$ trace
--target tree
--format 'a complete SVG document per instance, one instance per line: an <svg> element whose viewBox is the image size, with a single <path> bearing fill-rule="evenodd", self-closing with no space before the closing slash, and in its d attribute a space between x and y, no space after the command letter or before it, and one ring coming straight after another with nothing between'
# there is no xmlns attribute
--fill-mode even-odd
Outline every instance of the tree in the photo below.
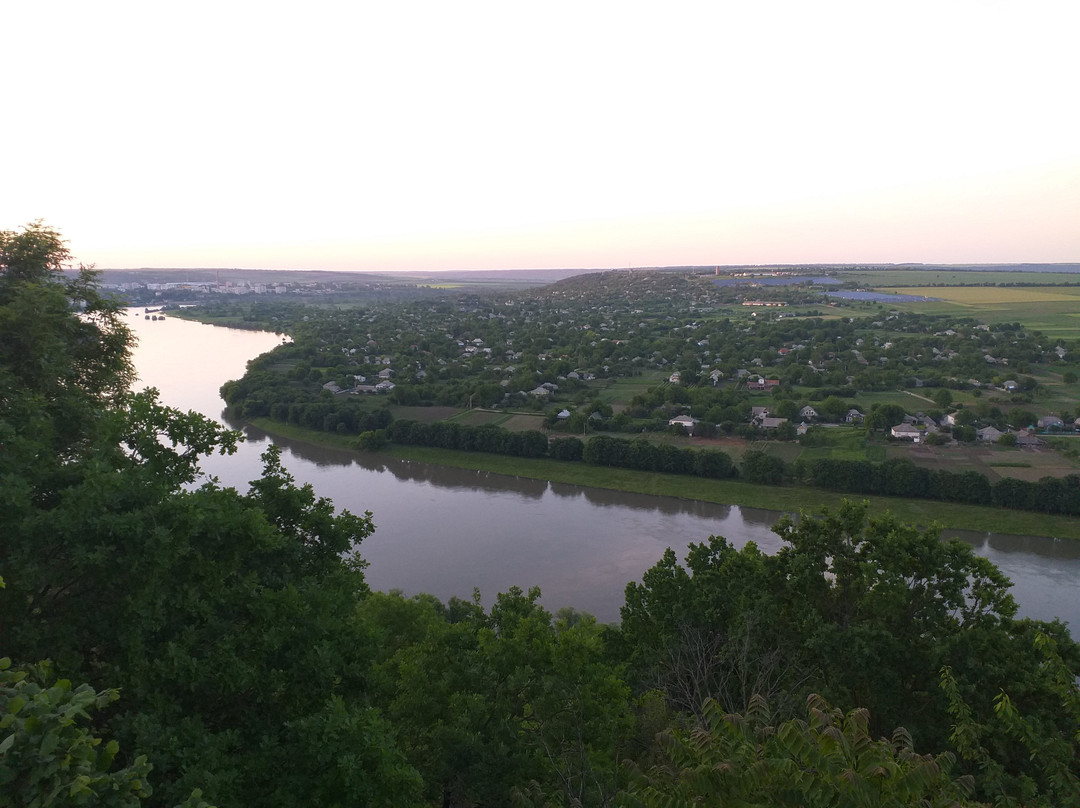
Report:
<svg viewBox="0 0 1080 808"><path fill-rule="evenodd" d="M13 464L29 464L34 452L44 446L61 464L94 427L101 409L118 403L126 395L135 375L129 357L131 337L117 304L97 293L93 271L80 266L73 280L63 274L71 258L59 234L37 221L18 232L0 230L0 398L5 404L0 420L0 441Z"/></svg>
<svg viewBox="0 0 1080 808"><path fill-rule="evenodd" d="M886 431L902 422L906 413L904 409L898 405L892 404L874 404L864 419L864 424L869 431Z"/></svg>
<svg viewBox="0 0 1080 808"><path fill-rule="evenodd" d="M756 697L745 714L726 714L714 700L704 704L702 724L686 732L668 731L661 736L667 762L640 776L630 791L631 804L651 808L688 808L699 805L766 805L780 808L825 805L841 808L917 808L957 808L976 805L968 800L974 784L969 774L954 779L950 773L956 759L950 754L916 754L911 735L899 727L890 738L873 739L867 710L857 708L845 714L814 694L807 699L805 719L792 719L774 726L766 700Z"/></svg>
<svg viewBox="0 0 1080 808"><path fill-rule="evenodd" d="M706 698L716 699L728 710L744 710L755 693L774 699L796 690L800 680L797 641L780 618L769 575L770 562L752 542L738 551L722 537L710 537L707 543L690 545L685 569L669 547L659 562L644 574L640 583L632 582L626 587L626 602L621 611L623 634L636 684L642 690L659 688L676 710L699 715Z"/></svg>
<svg viewBox="0 0 1080 808"><path fill-rule="evenodd" d="M1008 590L1010 582L994 565L957 539L942 541L936 531L921 531L887 516L869 517L866 504L845 503L837 512L823 511L816 519L804 514L798 521L783 517L774 529L786 543L776 556L788 610L798 623L808 666L822 677L813 685L829 700L844 707L866 706L885 727L905 723L918 741L931 747L944 748L945 704L935 684L941 665L953 664L993 688L998 667L990 657L1013 645L1016 605Z"/></svg>
<svg viewBox="0 0 1080 808"><path fill-rule="evenodd" d="M453 807L535 800L537 804L610 805L617 788L620 761L630 726L629 690L607 658L600 629L593 617L572 612L554 620L537 602L540 591L513 589L499 595L488 613L480 607L478 593L472 602L455 601L445 608L427 595L407 600L398 595L371 595L361 608L362 618L384 637L378 667L382 684L378 698L398 728L407 757L424 775L428 801Z"/></svg>
<svg viewBox="0 0 1080 808"><path fill-rule="evenodd" d="M1080 748L1080 693L1075 670L1061 656L1058 642L1049 633L1036 632L1033 643L1041 658L1041 664L1033 671L1046 680L1046 685L1057 697L1056 711L1070 723L1066 731L1056 730L1037 716L1023 714L1021 707L1003 690L994 695L992 718L977 720L969 703L965 699L953 670L947 667L942 670L940 683L949 700L949 711L953 724L951 739L962 756L979 767L984 792L994 796L997 806L1058 806L1075 804L1080 791L1080 778L1076 766ZM1002 737L1012 739L1035 765L1035 771L1018 777L1007 769L988 747L1000 746Z"/></svg>
<svg viewBox="0 0 1080 808"><path fill-rule="evenodd" d="M357 545L372 531L371 517L341 513L283 471L276 448L265 454L265 471L245 495L209 481L197 487L200 457L214 451L230 451L239 437L206 418L161 406L154 393L130 394L129 336L114 304L100 298L85 270L71 283L56 276L66 253L53 232L36 225L19 234L3 233L0 284L0 401L0 564L10 583L0 594L0 638L6 653L21 663L52 659L61 678L87 682L98 693L119 687L126 697L100 723L123 749L145 753L156 765L153 805L175 805L198 784L216 802L239 805L296 805L316 793L320 802L344 806L409 804L418 794L417 775L396 750L390 729L365 699L371 644L354 614L367 591ZM9 347L24 344L34 361Z"/></svg>
<svg viewBox="0 0 1080 808"><path fill-rule="evenodd" d="M749 482L771 485L782 484L786 472L786 468L783 459L758 450L752 450L744 453L740 469L742 478Z"/></svg>

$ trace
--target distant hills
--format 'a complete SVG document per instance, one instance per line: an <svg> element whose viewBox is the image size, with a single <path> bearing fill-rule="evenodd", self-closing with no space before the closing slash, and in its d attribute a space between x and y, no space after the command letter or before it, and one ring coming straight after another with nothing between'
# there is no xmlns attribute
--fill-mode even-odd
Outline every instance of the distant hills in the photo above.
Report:
<svg viewBox="0 0 1080 808"><path fill-rule="evenodd" d="M101 269L104 283L163 283L190 282L194 283L229 282L267 283L276 282L342 283L353 285L366 282L384 284L443 284L461 281L476 284L540 285L579 275L610 271L611 268L522 269L395 272L248 269L235 268L142 268L138 269ZM810 272L901 269L911 271L986 271L1080 273L1080 263L950 264L899 263L895 264L823 264L711 265L651 267L635 267L625 271L641 270L683 272L795 271Z"/></svg>

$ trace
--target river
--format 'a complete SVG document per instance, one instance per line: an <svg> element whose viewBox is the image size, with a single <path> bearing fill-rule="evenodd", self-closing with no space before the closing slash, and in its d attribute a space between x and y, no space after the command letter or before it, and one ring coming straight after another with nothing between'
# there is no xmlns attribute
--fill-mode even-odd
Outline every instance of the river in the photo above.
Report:
<svg viewBox="0 0 1080 808"><path fill-rule="evenodd" d="M301 483L308 483L337 506L358 513L372 511L376 532L362 543L362 554L370 563L366 577L375 590L399 589L408 594L428 592L445 601L452 596L468 598L477 587L486 603L511 586L540 586L547 609L573 606L606 621L617 621L626 583L640 578L669 545L681 553L688 544L721 534L738 547L752 540L768 553L780 548L779 539L770 531L778 512L632 494L378 458L278 439L285 468ZM223 420L223 405L217 393L222 382L242 376L247 361L281 342L274 334L210 326L177 319L145 320L141 309L131 309L128 321L140 340L133 355L141 386L157 387L165 404ZM1080 620L1080 542L1039 537L948 531L973 545L1011 578L1022 615L1043 619L1058 617L1076 626ZM261 472L260 456L270 437L249 425L229 424L243 430L248 438L235 455L207 457L202 468L225 484L244 490Z"/></svg>

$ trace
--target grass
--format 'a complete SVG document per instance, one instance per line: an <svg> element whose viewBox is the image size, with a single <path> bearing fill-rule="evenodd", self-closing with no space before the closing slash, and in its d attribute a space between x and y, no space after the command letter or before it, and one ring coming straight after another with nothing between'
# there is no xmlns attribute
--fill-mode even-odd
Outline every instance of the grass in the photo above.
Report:
<svg viewBox="0 0 1080 808"><path fill-rule="evenodd" d="M418 462L605 489L789 512L814 511L823 506L833 508L853 497L815 489L790 486L762 486L734 480L709 480L687 476L649 473L545 459L529 459L410 446L392 446L385 454ZM1025 535L1051 536L1059 538L1080 539L1080 519L1012 510L886 497L868 497L872 513L890 512L903 521L923 526L934 524L947 528ZM341 449L352 449L354 438L313 431L264 419L255 419L254 424L268 433Z"/></svg>

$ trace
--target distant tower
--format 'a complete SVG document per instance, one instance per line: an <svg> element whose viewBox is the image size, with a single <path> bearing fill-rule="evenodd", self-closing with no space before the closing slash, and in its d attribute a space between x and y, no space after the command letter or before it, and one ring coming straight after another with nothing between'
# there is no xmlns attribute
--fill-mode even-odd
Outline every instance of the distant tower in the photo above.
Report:
<svg viewBox="0 0 1080 808"><path fill-rule="evenodd" d="M718 276L719 274L719 269L717 265L715 268L715 273L714 271L715 276Z"/></svg>

